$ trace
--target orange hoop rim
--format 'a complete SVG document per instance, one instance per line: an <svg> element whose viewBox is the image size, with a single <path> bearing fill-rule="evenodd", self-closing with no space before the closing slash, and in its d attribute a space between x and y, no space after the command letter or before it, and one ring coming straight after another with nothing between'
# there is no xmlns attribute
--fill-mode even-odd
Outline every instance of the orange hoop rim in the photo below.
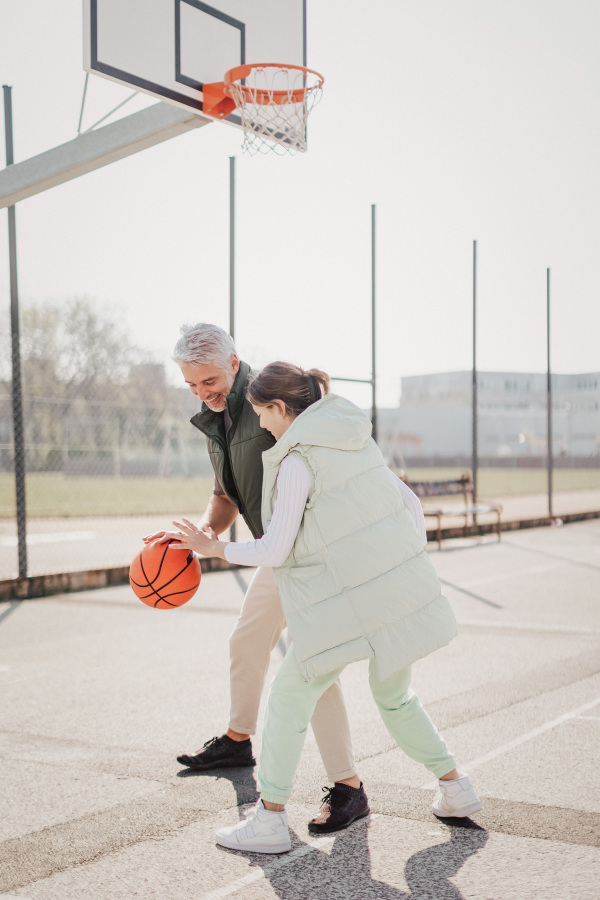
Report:
<svg viewBox="0 0 600 900"><path fill-rule="evenodd" d="M235 100L232 87L235 82L239 82L250 75L253 69L266 68L291 69L315 76L318 80L317 83L308 87L300 88L291 91L287 90L268 91L263 89L254 89L242 84L235 84L235 89L241 93L247 101L258 103L262 105L271 105L275 106L290 103L302 103L308 94L323 87L324 77L319 73L309 68L297 65L281 63L257 63L255 64L246 64L235 67L226 72L224 76L223 89L225 94Z"/></svg>

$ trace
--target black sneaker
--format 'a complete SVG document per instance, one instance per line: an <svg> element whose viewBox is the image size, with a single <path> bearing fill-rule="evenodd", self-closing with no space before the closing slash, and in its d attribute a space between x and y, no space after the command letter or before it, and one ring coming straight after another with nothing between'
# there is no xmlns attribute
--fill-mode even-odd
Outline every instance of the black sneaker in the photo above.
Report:
<svg viewBox="0 0 600 900"><path fill-rule="evenodd" d="M219 737L215 737L206 742L196 755L183 755L176 757L179 763L193 769L202 770L223 767L248 767L257 765L252 753L251 739L239 742L231 739L226 735Z"/></svg>
<svg viewBox="0 0 600 900"><path fill-rule="evenodd" d="M342 783L335 783L333 788L323 787L322 790L326 793L322 801L320 810L317 816L308 823L308 832L322 834L345 829L356 820L367 816L370 812L367 796L362 781L360 787L355 788Z"/></svg>

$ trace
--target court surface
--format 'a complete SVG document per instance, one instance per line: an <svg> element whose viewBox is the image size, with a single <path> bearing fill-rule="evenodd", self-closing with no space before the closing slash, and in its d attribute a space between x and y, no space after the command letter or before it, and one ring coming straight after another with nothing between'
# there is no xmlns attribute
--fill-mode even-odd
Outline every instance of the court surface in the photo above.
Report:
<svg viewBox="0 0 600 900"><path fill-rule="evenodd" d="M343 677L360 771L371 802L372 818L332 837L309 838L305 822L314 815L325 779L313 738L309 735L289 810L293 836L293 852L277 857L234 853L214 845L215 828L235 821L255 796L254 769L195 775L181 769L174 756L194 750L227 727L229 636L251 571L206 574L196 597L180 610L161 612L145 607L124 587L0 604L0 668L2 781L0 827L0 896L45 900L146 898L283 898L289 900L428 898L435 900L598 899L600 868L600 520L506 534L500 542L453 541L431 556L462 627L455 642L415 666L413 686L481 793L485 808L471 820L439 821L429 812L432 792L429 774L394 748L369 695L364 663L348 668ZM273 653L273 672L281 656Z"/></svg>

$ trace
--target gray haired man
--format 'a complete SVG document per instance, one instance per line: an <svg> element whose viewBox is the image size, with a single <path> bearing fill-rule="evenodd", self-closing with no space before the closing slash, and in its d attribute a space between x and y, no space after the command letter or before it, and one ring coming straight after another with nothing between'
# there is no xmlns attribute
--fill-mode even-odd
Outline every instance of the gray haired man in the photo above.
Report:
<svg viewBox="0 0 600 900"><path fill-rule="evenodd" d="M255 538L263 536L261 517L262 481L262 452L274 444L274 437L260 426L259 420L245 396L250 368L238 358L231 336L217 326L200 322L192 326L183 326L173 356L193 394L202 401L202 409L190 420L206 437L215 477L214 491L200 527L216 538L241 514ZM255 765L250 736L256 732L259 705L271 654L285 626L279 595L271 568L259 567L249 586L236 624L230 639L230 681L231 703L229 726L225 734L208 741L195 754L176 757L180 763L196 770ZM308 824L312 833L332 832L345 828L368 812L368 802L357 773L352 751L348 720L340 684L336 681L317 703L311 723L328 778L335 784L325 797L320 814Z"/></svg>

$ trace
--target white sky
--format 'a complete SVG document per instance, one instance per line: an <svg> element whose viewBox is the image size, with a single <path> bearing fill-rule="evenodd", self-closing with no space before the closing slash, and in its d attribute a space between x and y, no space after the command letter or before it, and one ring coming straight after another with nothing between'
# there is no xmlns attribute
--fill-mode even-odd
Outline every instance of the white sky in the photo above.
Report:
<svg viewBox="0 0 600 900"><path fill-rule="evenodd" d="M378 396L381 406L397 404L401 375L471 368L472 241L477 238L479 254L479 368L491 370L545 371L545 267L552 268L553 370L569 372L600 370L600 4L595 0L388 0L308 0L308 63L326 76L324 98L311 116L309 153L291 158L241 156L239 131L215 123L19 203L16 208L21 302L91 294L121 317L136 342L168 360L182 321L210 320L228 328L229 156L237 156L237 343L243 357L258 366L279 357L348 377L370 377L370 204L377 203ZM20 161L75 137L84 82L80 0L0 0L0 81L13 86L15 158ZM94 75L90 80L85 125L89 125L131 92ZM0 213L0 316L8 317L9 295L6 214ZM338 385L338 389L366 407L370 388ZM150 102L142 96L122 111L133 112Z"/></svg>

